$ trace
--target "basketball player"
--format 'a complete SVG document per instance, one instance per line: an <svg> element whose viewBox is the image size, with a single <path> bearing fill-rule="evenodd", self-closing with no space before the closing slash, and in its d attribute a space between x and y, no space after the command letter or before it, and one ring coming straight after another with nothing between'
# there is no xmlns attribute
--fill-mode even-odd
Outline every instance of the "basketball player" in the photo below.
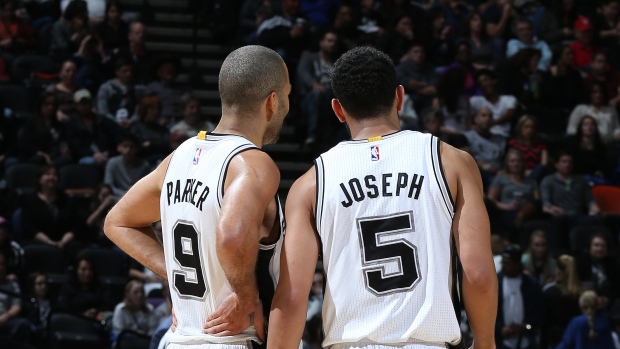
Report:
<svg viewBox="0 0 620 349"><path fill-rule="evenodd" d="M316 159L314 167L295 182L286 201L287 235L281 257L280 278L273 301L269 326L268 349L294 348L302 335L314 270L318 257L322 258L326 278L323 311L324 348L441 348L463 346L459 324L460 314L458 297L462 294L474 337L474 348L494 348L494 324L497 311L497 282L491 250L489 223L483 200L481 179L475 162L469 155L441 142L433 135L399 130L398 112L403 107L403 86L397 86L395 69L390 58L374 48L361 47L347 52L336 62L332 76L332 84L335 95L332 106L339 120L348 124L353 140L342 142ZM456 270L457 252L463 267L463 290L459 291Z"/></svg>
<svg viewBox="0 0 620 349"><path fill-rule="evenodd" d="M166 336L172 349L190 345L194 348L247 348L251 342L264 338L264 321L259 289L273 292L278 271L269 266L277 266L284 224L279 202L276 197L279 180L279 171L272 159L259 149L263 144L275 142L289 108L288 95L291 89L286 66L278 54L262 46L246 46L232 52L224 61L219 76L219 88L222 104L222 118L213 133L202 132L185 142L161 163L157 169L133 186L108 215L105 225L106 235L128 254L158 274L168 279L177 322L176 330ZM163 233L163 248L156 239L149 225L161 219ZM211 325L209 333L203 333L203 324L208 321ZM270 305L271 297L266 295L266 305ZM263 274L256 276L255 268Z"/></svg>

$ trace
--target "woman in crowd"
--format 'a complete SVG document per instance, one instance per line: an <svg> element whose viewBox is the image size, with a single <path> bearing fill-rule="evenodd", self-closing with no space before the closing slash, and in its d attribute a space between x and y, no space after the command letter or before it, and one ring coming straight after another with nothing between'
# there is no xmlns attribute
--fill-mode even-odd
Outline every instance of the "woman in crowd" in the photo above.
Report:
<svg viewBox="0 0 620 349"><path fill-rule="evenodd" d="M536 181L525 176L525 169L523 155L519 150L513 149L509 149L505 158L503 170L493 180L488 191L487 198L492 202L499 212L498 217L503 223L506 229L511 232L515 230L524 220L532 216L538 211L536 203L539 198L539 193Z"/></svg>
<svg viewBox="0 0 620 349"><path fill-rule="evenodd" d="M538 122L536 118L530 115L523 115L518 121L515 128L515 137L508 140L508 147L519 150L523 155L525 163L525 175L538 181L545 175L545 168L548 164L548 153L546 145L543 141L539 139L537 132L538 128Z"/></svg>
<svg viewBox="0 0 620 349"><path fill-rule="evenodd" d="M442 8L437 7L429 10L426 16L427 20L428 21L423 39L427 54L427 61L430 62L437 66L443 66L449 63L449 58L453 49L452 41L453 39L453 27L447 25L445 13Z"/></svg>
<svg viewBox="0 0 620 349"><path fill-rule="evenodd" d="M111 309L104 295L98 274L92 262L88 259L84 258L79 258L70 272L69 280L62 287L57 302L57 310L95 319L100 311Z"/></svg>
<svg viewBox="0 0 620 349"><path fill-rule="evenodd" d="M56 168L51 165L44 165L39 170L37 174L35 186L36 191L24 200L22 215L22 221L25 239L35 240L36 242L51 245L65 250L67 256L70 258L74 257L79 245L76 241L76 230L77 224L75 210L73 206L66 196L59 190L58 181L58 174Z"/></svg>
<svg viewBox="0 0 620 349"><path fill-rule="evenodd" d="M129 330L151 336L161 320L155 313L152 306L146 302L146 298L144 292L144 286L142 282L135 280L130 280L125 288L124 300L116 306L114 310L112 336L115 341L123 330Z"/></svg>
<svg viewBox="0 0 620 349"><path fill-rule="evenodd" d="M577 316L570 321L561 342L556 349L615 349L611 332L611 327L606 317L597 310L599 310L597 294L593 291L585 291L579 298L579 305L583 315Z"/></svg>
<svg viewBox="0 0 620 349"><path fill-rule="evenodd" d="M393 21L391 26L379 37L377 46L391 57L395 65L404 60L407 52L414 42L415 36L413 22L410 16L402 14L396 17Z"/></svg>
<svg viewBox="0 0 620 349"><path fill-rule="evenodd" d="M72 60L65 60L62 65L59 74L60 81L58 83L49 85L46 89L46 92L55 95L58 107L56 116L58 120L62 122L68 120L70 116L75 110L75 103L73 95L77 89L75 82L77 67L76 63Z"/></svg>
<svg viewBox="0 0 620 349"><path fill-rule="evenodd" d="M593 117L586 115L580 121L578 125L576 134L567 138L566 143L568 149L573 155L573 162L574 172L576 173L604 178L607 170L607 147L603 142L599 133L597 123Z"/></svg>
<svg viewBox="0 0 620 349"><path fill-rule="evenodd" d="M566 131L567 135L573 135L577 133L577 127L583 117L590 116L597 122L599 133L603 142L608 143L620 139L620 125L616 109L608 104L607 89L603 83L597 81L592 83L589 87L587 95L587 103L577 105L571 113Z"/></svg>
<svg viewBox="0 0 620 349"><path fill-rule="evenodd" d="M615 261L608 253L610 242L609 238L604 232L593 233L590 239L588 251L577 257L577 269L581 280L591 289L597 292L599 296L599 305L601 309L607 309L615 299L620 297L620 280L618 277L620 270Z"/></svg>
<svg viewBox="0 0 620 349"><path fill-rule="evenodd" d="M469 99L464 94L467 76L466 71L461 67L455 67L446 71L440 78L437 85L437 96L433 102L433 108L441 111L443 115L443 123L442 132L453 135L461 135L471 127Z"/></svg>
<svg viewBox="0 0 620 349"><path fill-rule="evenodd" d="M169 145L170 133L168 129L160 124L160 118L161 106L158 98L153 96L145 96L140 103L138 110L139 121L132 123L130 130L136 137L139 141L142 147L141 156L151 163L164 158L169 152Z"/></svg>
<svg viewBox="0 0 620 349"><path fill-rule="evenodd" d="M48 295L48 282L46 273L36 272L29 275L29 296L32 302L28 304L22 312L40 333L43 334L47 326L48 319L53 309L53 304Z"/></svg>
<svg viewBox="0 0 620 349"><path fill-rule="evenodd" d="M528 250L522 255L522 264L525 272L538 281L541 286L550 282L555 278L556 270L556 262L551 256L548 240L548 238L545 232L541 230L538 230L533 232L530 238L530 244Z"/></svg>
<svg viewBox="0 0 620 349"><path fill-rule="evenodd" d="M468 43L471 49L471 59L475 66L480 68L485 67L490 67L499 62L501 58L500 51L496 49L494 41L490 39L486 30L486 24L481 14L477 12L472 12L465 21L462 34L462 40Z"/></svg>
<svg viewBox="0 0 620 349"><path fill-rule="evenodd" d="M584 289L577 272L574 257L567 255L561 255L557 260L555 272L555 281L548 284L543 288L543 293L545 301L546 314L545 325L542 330L541 343L541 348L554 347L560 342L562 334L564 330L572 318L580 313L578 302L579 297Z"/></svg>
<svg viewBox="0 0 620 349"><path fill-rule="evenodd" d="M128 46L128 25L121 19L122 13L122 9L120 3L117 1L111 1L107 3L104 20L95 27L95 29L102 41L104 49L115 53L122 47Z"/></svg>

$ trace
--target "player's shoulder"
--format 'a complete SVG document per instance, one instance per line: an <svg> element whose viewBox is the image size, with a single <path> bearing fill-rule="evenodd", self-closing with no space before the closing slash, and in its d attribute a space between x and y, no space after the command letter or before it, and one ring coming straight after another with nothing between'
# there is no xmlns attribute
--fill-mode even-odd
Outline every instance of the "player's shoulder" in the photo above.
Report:
<svg viewBox="0 0 620 349"><path fill-rule="evenodd" d="M250 148L234 156L231 161L229 167L234 171L241 171L239 172L251 171L259 177L270 180L274 180L279 182L280 174L278 167L270 156L265 152L258 148Z"/></svg>
<svg viewBox="0 0 620 349"><path fill-rule="evenodd" d="M467 152L454 147L444 142L441 142L441 147L440 152L443 166L447 176L453 175L457 177L469 174L473 170L477 170L477 164L473 157Z"/></svg>
<svg viewBox="0 0 620 349"><path fill-rule="evenodd" d="M287 202L292 199L298 201L309 201L314 202L316 195L316 165L313 165L310 169L296 180L291 187L288 197Z"/></svg>

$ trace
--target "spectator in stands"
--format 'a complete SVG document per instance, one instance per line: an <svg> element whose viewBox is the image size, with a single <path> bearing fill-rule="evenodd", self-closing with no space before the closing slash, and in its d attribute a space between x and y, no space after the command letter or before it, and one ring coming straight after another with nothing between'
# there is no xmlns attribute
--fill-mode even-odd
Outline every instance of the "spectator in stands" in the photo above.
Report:
<svg viewBox="0 0 620 349"><path fill-rule="evenodd" d="M355 10L356 10L355 17L357 21L357 29L360 34L371 40L377 37L375 36L384 31L385 25L376 5L377 5L377 0L363 0L365 1L360 1Z"/></svg>
<svg viewBox="0 0 620 349"><path fill-rule="evenodd" d="M476 12L472 12L467 18L463 27L462 35L462 39L469 44L472 63L476 66L485 66L489 67L498 63L503 55L498 50L494 41L490 38L486 29L486 24L484 19L480 13Z"/></svg>
<svg viewBox="0 0 620 349"><path fill-rule="evenodd" d="M422 126L422 132L431 134L434 136L439 138L443 141L448 141L448 134L442 133L443 121L443 113L439 110L432 108L426 108L422 113L422 120L421 118Z"/></svg>
<svg viewBox="0 0 620 349"><path fill-rule="evenodd" d="M155 297L161 296L163 292L162 289L163 289L162 278L149 269L144 267L143 265L131 258L129 265L129 278L132 279L138 280L143 284L147 297L152 297L153 293L157 295ZM153 230L157 233L158 231L161 235L161 225L158 223L153 225Z"/></svg>
<svg viewBox="0 0 620 349"><path fill-rule="evenodd" d="M52 58L58 62L68 59L72 54L76 52L87 33L88 14L86 2L82 0L70 1L64 12L63 17L59 19L52 28L50 49L49 53Z"/></svg>
<svg viewBox="0 0 620 349"><path fill-rule="evenodd" d="M551 7L544 12L538 34L541 40L546 41L551 48L555 48L561 45L566 41L572 40L574 36L574 31L573 29L574 23L577 18L577 13L575 4L575 0L559 0L551 3Z"/></svg>
<svg viewBox="0 0 620 349"><path fill-rule="evenodd" d="M620 72L617 70L609 69L609 64L607 56L604 52L595 52L592 57L592 61L590 67L590 73L586 76L585 81L587 84L591 84L595 82L602 82L606 87L607 93L610 100L609 103L612 106L617 107L620 100Z"/></svg>
<svg viewBox="0 0 620 349"><path fill-rule="evenodd" d="M524 48L508 59L506 68L503 75L500 90L507 94L515 97L528 110L536 110L539 105L540 97L540 87L542 79L542 74L537 68L541 55L537 49L529 48Z"/></svg>
<svg viewBox="0 0 620 349"><path fill-rule="evenodd" d="M453 135L461 135L469 129L471 124L469 100L464 94L467 76L466 71L461 67L454 67L446 71L439 79L437 86L437 96L433 101L433 108L440 110L443 115L443 123L442 132Z"/></svg>
<svg viewBox="0 0 620 349"><path fill-rule="evenodd" d="M579 297L579 305L583 314L574 318L571 320L557 349L582 348L611 349L615 348L613 343L611 327L606 317L599 312L600 307L596 292L590 291L586 291Z"/></svg>
<svg viewBox="0 0 620 349"><path fill-rule="evenodd" d="M474 96L470 98L470 102L472 113L477 113L484 107L488 108L492 113L491 128L490 130L492 134L507 138L510 136L511 121L516 112L517 105L517 101L515 97L510 95L500 95L497 89L497 79L495 73L489 70L480 70L477 76L477 80L483 94L482 96Z"/></svg>
<svg viewBox="0 0 620 349"><path fill-rule="evenodd" d="M46 273L35 272L30 275L28 280L29 292L28 296L31 300L30 304L24 304L24 311L22 311L23 316L28 316L28 319L35 329L40 335L44 335L48 325L48 320L54 306L48 295L48 281Z"/></svg>
<svg viewBox="0 0 620 349"><path fill-rule="evenodd" d="M57 83L48 85L46 92L55 95L58 105L56 117L60 122L68 121L70 116L75 112L75 107L74 94L77 89L75 77L76 77L77 67L76 63L72 60L65 60L62 65L59 74L60 81Z"/></svg>
<svg viewBox="0 0 620 349"><path fill-rule="evenodd" d="M57 99L53 94L43 93L39 98L37 111L39 111L34 117L27 121L25 125L21 128L17 135L19 156L21 162L27 162L39 165L46 164L53 164L59 167L63 165L68 164L71 160L66 141L65 141L61 124L57 118Z"/></svg>
<svg viewBox="0 0 620 349"><path fill-rule="evenodd" d="M544 326L541 337L541 348L555 347L561 340L562 335L565 329L572 318L579 315L580 311L578 303L579 296L584 290L582 283L577 273L575 261L573 257L565 254L558 257L555 272L555 281L548 284L543 288L543 294L545 303L546 315L544 319Z"/></svg>
<svg viewBox="0 0 620 349"><path fill-rule="evenodd" d="M437 75L434 67L430 64L426 63L424 46L420 43L414 43L407 53L406 58L396 67L397 76L399 84L403 85L407 94L410 96L416 109L420 110L431 105L436 92Z"/></svg>
<svg viewBox="0 0 620 349"><path fill-rule="evenodd" d="M144 286L141 281L130 280L125 288L125 293L123 302L119 303L114 310L112 335L117 340L119 335L123 330L129 330L151 336L155 330L161 319L154 313L153 306L147 303L144 291Z"/></svg>
<svg viewBox="0 0 620 349"><path fill-rule="evenodd" d="M499 218L503 223L507 231L513 231L521 225L523 221L534 215L537 211L536 203L539 199L539 193L537 184L535 180L525 176L525 170L523 154L518 149L509 149L506 155L504 162L503 171L496 176L493 180L488 191L487 197L495 206L499 211ZM513 241L517 240L510 238Z"/></svg>
<svg viewBox="0 0 620 349"><path fill-rule="evenodd" d="M169 152L169 148L170 132L166 127L161 125L162 120L160 116L160 102L158 98L154 96L145 96L140 103L138 110L138 121L132 123L130 130L138 140L141 147L140 155L150 162L155 162L164 158Z"/></svg>
<svg viewBox="0 0 620 349"><path fill-rule="evenodd" d="M609 256L608 252L610 244L610 239L606 233L598 232L591 235L588 246L588 251L583 253L576 258L577 270L580 278L588 288L596 291L599 296L599 309L606 309L612 305L615 299L620 298L620 280L617 275L620 275L620 269L615 259Z"/></svg>
<svg viewBox="0 0 620 349"><path fill-rule="evenodd" d="M312 0L300 0L300 13L302 17L306 18L314 24L319 29L324 29L329 27L341 1L339 0L326 0L317 2Z"/></svg>
<svg viewBox="0 0 620 349"><path fill-rule="evenodd" d="M300 56L302 52L308 49L311 43L312 25L307 19L300 16L300 0L282 0L281 8L275 15L261 23L257 30L260 44L273 49L281 55L291 71L295 71Z"/></svg>
<svg viewBox="0 0 620 349"><path fill-rule="evenodd" d="M582 98L585 93L585 87L579 71L572 67L573 54L571 50L568 46L560 46L555 49L549 72L543 73L540 87L541 101L546 111L540 115L541 126L546 132L550 132L556 134L563 134L565 130L562 127L569 114Z"/></svg>
<svg viewBox="0 0 620 349"><path fill-rule="evenodd" d="M139 180L150 172L150 167L147 162L138 156L139 148L138 142L134 136L130 134L126 134L121 140L116 149L120 155L110 158L106 165L104 183L111 187L114 198L120 198Z"/></svg>
<svg viewBox="0 0 620 349"><path fill-rule="evenodd" d="M590 65L593 53L600 51L601 49L593 44L593 29L591 21L588 17L580 16L574 23L576 41L569 46L573 53L573 67L581 69Z"/></svg>
<svg viewBox="0 0 620 349"><path fill-rule="evenodd" d="M602 219L598 216L600 210L593 197L588 183L584 177L573 173L573 155L563 150L558 156L555 163L556 172L545 177L542 181L540 186L543 211L552 216L552 221L556 224L564 231L574 225L583 224L600 223ZM558 241L556 246L565 245L565 241ZM565 240L565 235L558 237L562 240Z"/></svg>
<svg viewBox="0 0 620 349"><path fill-rule="evenodd" d="M117 53L121 47L126 47L128 44L128 25L122 19L122 8L120 2L115 0L107 2L105 12L105 16L102 22L96 25L94 29L102 40L104 49L110 52Z"/></svg>
<svg viewBox="0 0 620 349"><path fill-rule="evenodd" d="M29 196L24 201L22 216L22 221L25 239L33 239L40 243L48 244L65 250L69 256L75 256L78 246L75 233L77 224L74 207L65 195L59 190L58 183L58 176L56 168L50 165L44 165L39 169L36 179L36 192Z"/></svg>
<svg viewBox="0 0 620 349"><path fill-rule="evenodd" d="M104 234L103 227L106 215L116 202L116 200L109 185L105 184L101 184L93 197L91 205L91 212L86 221L86 224L90 229L95 237L94 240L101 246L108 247L113 245Z"/></svg>
<svg viewBox="0 0 620 349"><path fill-rule="evenodd" d="M386 31L379 35L377 44L377 48L387 53L393 61L395 65L407 58L407 52L414 43L415 35L414 33L413 22L409 15L401 15L396 17Z"/></svg>
<svg viewBox="0 0 620 349"><path fill-rule="evenodd" d="M523 155L525 162L525 175L536 180L540 180L545 173L545 168L548 164L548 153L546 144L539 138L537 133L538 123L537 119L530 115L523 115L518 121L515 128L515 137L508 140L508 147L519 150Z"/></svg>
<svg viewBox="0 0 620 349"><path fill-rule="evenodd" d="M90 22L95 23L100 23L103 19L105 15L105 0L83 0L86 2L86 6L88 11L88 17ZM68 4L75 0L60 0L61 10L66 11Z"/></svg>
<svg viewBox="0 0 620 349"><path fill-rule="evenodd" d="M356 28L354 19L353 14L353 10L352 5L342 4L338 10L335 17L332 30L336 33L342 44L344 51L350 50L355 47L358 39L359 33Z"/></svg>
<svg viewBox="0 0 620 349"><path fill-rule="evenodd" d="M531 278L523 273L521 263L521 253L516 247L507 247L502 255L502 270L498 275L498 294L499 298L495 332L497 348L503 349L528 348L534 347L534 336L542 324L542 295L538 284Z"/></svg>
<svg viewBox="0 0 620 349"><path fill-rule="evenodd" d="M556 271L556 260L551 256L551 252L549 246L547 234L542 230L535 230L530 237L530 243L527 251L523 255L521 261L524 269L524 273L537 280L540 286L545 285L555 279Z"/></svg>
<svg viewBox="0 0 620 349"><path fill-rule="evenodd" d="M476 161L481 171L485 184L490 184L492 178L501 168L501 161L503 157L505 149L505 138L501 136L492 134L490 130L492 122L492 111L487 107L483 107L478 110L473 119L472 129L463 133L468 142L469 150Z"/></svg>
<svg viewBox="0 0 620 349"><path fill-rule="evenodd" d="M105 80L108 72L111 70L109 64L111 60L104 50L103 43L97 34L93 33L87 35L83 38L77 51L74 55L74 59L77 61L78 69L76 73L76 83L80 86L89 90L92 94L96 94L99 87Z"/></svg>
<svg viewBox="0 0 620 349"><path fill-rule="evenodd" d="M133 81L133 66L131 62L122 58L115 61L115 78L107 81L99 89L97 100L97 109L100 114L113 120L120 126L124 128L128 128L132 121L136 119L137 101L137 93Z"/></svg>
<svg viewBox="0 0 620 349"><path fill-rule="evenodd" d="M486 23L486 30L489 36L495 39L501 39L504 44L510 38L510 31L513 22L517 15L516 11L512 5L512 1L492 0L490 5L483 11L483 16Z"/></svg>
<svg viewBox="0 0 620 349"><path fill-rule="evenodd" d="M36 42L33 28L30 25L25 19L16 17L17 4L17 0L6 0L2 2L0 16L0 49L2 49L2 57L9 67L14 57L23 53L33 51L36 47Z"/></svg>
<svg viewBox="0 0 620 349"><path fill-rule="evenodd" d="M257 29L265 20L273 15L274 9L274 2L271 0L248 0L243 2L240 12L240 25L244 44L249 45L253 45L258 43L258 38Z"/></svg>
<svg viewBox="0 0 620 349"><path fill-rule="evenodd" d="M155 69L157 80L146 86L144 91L144 95L157 97L160 103L161 111L162 124L172 126L183 115L180 107L180 100L183 95L189 92L189 88L175 81L178 75L180 66L180 61L171 57L163 57L155 65Z"/></svg>
<svg viewBox="0 0 620 349"><path fill-rule="evenodd" d="M576 135L568 137L566 141L567 147L574 156L574 163L575 173L605 178L607 171L607 147L603 142L599 133L596 120L590 116L584 116L578 124Z"/></svg>
<svg viewBox="0 0 620 349"><path fill-rule="evenodd" d="M57 310L93 319L97 317L98 313L105 310L110 310L110 305L102 288L98 273L92 262L85 258L79 258L70 271L69 279L61 288L57 302Z"/></svg>
<svg viewBox="0 0 620 349"><path fill-rule="evenodd" d="M134 80L136 84L143 85L147 83L150 80L148 70L152 56L146 47L145 42L145 25L142 23L137 21L130 24L128 35L128 45L120 47L117 57L121 57L126 59L132 61L135 69L134 74Z"/></svg>
<svg viewBox="0 0 620 349"><path fill-rule="evenodd" d="M93 112L92 97L89 91L84 88L75 92L74 96L74 100L76 104L76 111L72 118L65 126L65 132L71 154L74 159L82 164L104 166L109 157L114 155L119 133L119 128L115 122L108 118L97 114Z"/></svg>
<svg viewBox="0 0 620 349"><path fill-rule="evenodd" d="M215 129L215 125L209 121L203 119L200 113L200 102L196 97L190 94L185 94L181 99L181 105L183 112L183 120L180 121L171 128L171 135L176 133L182 135L186 138L194 137L201 131L211 132Z"/></svg>
<svg viewBox="0 0 620 349"><path fill-rule="evenodd" d="M521 18L517 20L516 31L517 38L509 41L507 46L506 57L510 58L516 54L521 50L527 48L532 48L540 51L541 56L537 66L538 70L543 71L548 71L552 57L552 53L551 50L545 41L537 40L534 36L532 22L525 18Z"/></svg>
<svg viewBox="0 0 620 349"><path fill-rule="evenodd" d="M297 82L300 88L301 105L306 115L308 128L305 144L309 146L313 144L317 137L316 131L319 122L326 119L325 114L331 112L331 101L333 97L330 77L339 48L337 34L331 31L326 31L319 42L319 51L307 54L302 56L298 66L297 75Z"/></svg>
<svg viewBox="0 0 620 349"><path fill-rule="evenodd" d="M16 342L19 344L27 345L29 341L30 327L29 323L25 319L17 317L21 310L21 294L19 286L16 281L13 281L6 278L7 274L7 264L6 257L3 252L0 252L0 336L8 337L10 341ZM8 344L9 348L12 345ZM3 342L8 340L4 339Z"/></svg>
<svg viewBox="0 0 620 349"><path fill-rule="evenodd" d="M450 6L443 6L443 9L441 6L433 8L427 13L427 24L423 36L419 34L417 40L421 40L425 42L425 47L427 52L428 60L434 62L435 65L442 66L449 64L450 55L453 50L453 45L454 35L456 27L448 22L446 18L447 11L445 10Z"/></svg>
<svg viewBox="0 0 620 349"><path fill-rule="evenodd" d="M593 18L593 25L598 43L605 48L605 50L611 58L610 61L615 69L620 68L620 64L616 61L620 58L620 45L618 42L620 38L620 23L618 19L620 3L618 0L602 0L600 8L600 13L597 13Z"/></svg>
<svg viewBox="0 0 620 349"><path fill-rule="evenodd" d="M590 116L597 122L599 134L604 143L609 143L620 139L620 123L618 119L618 114L615 108L610 106L608 102L607 90L604 84L600 82L594 82L589 87L587 94L587 104L583 104L577 105L570 115L566 131L567 135L572 135L576 134L578 125L583 117Z"/></svg>
<svg viewBox="0 0 620 349"><path fill-rule="evenodd" d="M20 245L11 238L9 232L10 231L8 222L5 218L0 216L0 253L4 254L5 262L5 277L9 280L17 280L19 275L21 275L23 262L23 250Z"/></svg>
<svg viewBox="0 0 620 349"><path fill-rule="evenodd" d="M443 67L442 72L444 73L450 69L457 67L464 69L466 73L466 78L464 94L469 97L482 94L476 82L477 73L478 67L472 63L469 44L465 41L461 41L456 45L455 58L453 62L450 65ZM482 71L488 67L481 66Z"/></svg>

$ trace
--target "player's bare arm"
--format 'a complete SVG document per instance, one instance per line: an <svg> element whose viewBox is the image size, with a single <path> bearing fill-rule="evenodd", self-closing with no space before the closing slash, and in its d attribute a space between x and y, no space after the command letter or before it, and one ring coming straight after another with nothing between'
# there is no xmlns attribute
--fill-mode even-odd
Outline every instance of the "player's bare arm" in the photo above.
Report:
<svg viewBox="0 0 620 349"><path fill-rule="evenodd" d="M271 226L265 227L265 216L274 217L275 206L273 202L280 180L279 171L272 159L264 152L257 150L250 150L236 156L231 161L225 181L221 214L217 229L217 244L218 258L229 281L233 292L217 310L207 318L204 333L222 336L238 334L253 324L259 333L259 338L264 338L264 320L255 277L255 268L260 239L270 233Z"/></svg>
<svg viewBox="0 0 620 349"><path fill-rule="evenodd" d="M483 200L483 188L481 178L475 161L469 154L442 143L441 151L442 161L449 186L456 205L456 211L453 222L453 233L456 241L457 249L463 268L463 297L468 319L472 329L474 341L474 348L479 349L495 348L494 332L497 309L498 289L490 242L490 228L488 216Z"/></svg>
<svg viewBox="0 0 620 349"><path fill-rule="evenodd" d="M105 220L104 231L107 237L120 248L143 265L167 280L163 247L157 239L152 228L151 224L160 220L160 198L162 185L171 155L169 155L155 170L136 183L109 212Z"/></svg>
<svg viewBox="0 0 620 349"><path fill-rule="evenodd" d="M275 292L270 315L269 333L267 347L271 349L280 348L284 349L297 348L301 340L305 324L308 301L308 295L312 286L313 277L320 250L320 245L314 219L315 195L316 197L315 171L314 166L293 184L287 199L286 208L287 231L281 255L280 278Z"/></svg>

